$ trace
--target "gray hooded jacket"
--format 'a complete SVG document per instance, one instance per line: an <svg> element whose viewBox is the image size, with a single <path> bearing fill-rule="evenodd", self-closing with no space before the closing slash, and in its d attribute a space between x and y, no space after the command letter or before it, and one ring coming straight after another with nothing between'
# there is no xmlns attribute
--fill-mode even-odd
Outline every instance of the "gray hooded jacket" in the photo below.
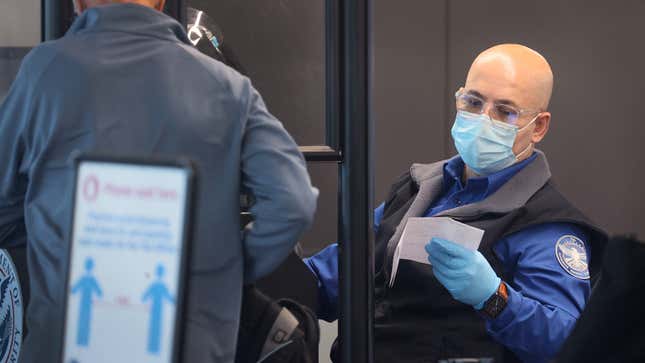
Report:
<svg viewBox="0 0 645 363"><path fill-rule="evenodd" d="M38 363L55 361L60 354L64 283L68 251L68 226L70 222L73 173L68 159L74 151L90 151L144 156L163 155L185 156L195 161L200 174L192 259L189 265L190 287L186 318L185 362L232 362L234 358L243 281L250 282L270 272L286 257L298 238L312 221L318 193L311 185L303 158L294 142L278 120L268 112L260 96L249 80L221 63L204 56L191 46L181 25L160 12L137 5L107 5L85 11L75 22L64 38L37 46L26 58L0 111L0 248L26 244L31 295L26 317L27 335L23 343L20 362ZM239 216L241 190L248 190L257 200L251 210L256 221L241 234ZM128 268L115 262L113 268Z"/></svg>

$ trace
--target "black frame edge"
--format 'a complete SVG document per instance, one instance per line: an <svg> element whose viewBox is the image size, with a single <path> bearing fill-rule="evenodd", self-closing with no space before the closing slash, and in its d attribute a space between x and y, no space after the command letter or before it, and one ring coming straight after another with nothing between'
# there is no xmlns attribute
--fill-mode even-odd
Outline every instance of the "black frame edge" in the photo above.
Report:
<svg viewBox="0 0 645 363"><path fill-rule="evenodd" d="M373 172L372 153L373 127L371 119L371 74L372 70L371 25L371 0L338 0L340 8L339 26L341 37L338 58L340 63L341 109L342 141L343 161L340 166L340 213L339 217L340 245L340 318L339 329L341 362L373 362L374 272L373 213Z"/></svg>
<svg viewBox="0 0 645 363"><path fill-rule="evenodd" d="M328 146L300 146L299 150L304 156L306 161L311 162L338 162L342 161L342 155L340 151L337 151Z"/></svg>
<svg viewBox="0 0 645 363"><path fill-rule="evenodd" d="M41 0L41 41L47 41L57 39L61 37L66 33L73 21L74 17L74 9L72 0Z"/></svg>

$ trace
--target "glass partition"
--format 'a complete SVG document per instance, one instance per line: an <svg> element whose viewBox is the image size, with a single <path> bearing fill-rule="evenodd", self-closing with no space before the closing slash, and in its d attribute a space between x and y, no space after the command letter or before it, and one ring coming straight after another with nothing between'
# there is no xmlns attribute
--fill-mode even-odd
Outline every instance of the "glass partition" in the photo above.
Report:
<svg viewBox="0 0 645 363"><path fill-rule="evenodd" d="M239 1L187 0L186 22L189 28L189 35L199 49L215 58L220 58L223 52L229 62L233 61L238 69L249 77L262 95L269 109L284 125L300 146L326 145L325 109L325 1L308 2L292 1ZM202 36L205 41L197 44Z"/></svg>

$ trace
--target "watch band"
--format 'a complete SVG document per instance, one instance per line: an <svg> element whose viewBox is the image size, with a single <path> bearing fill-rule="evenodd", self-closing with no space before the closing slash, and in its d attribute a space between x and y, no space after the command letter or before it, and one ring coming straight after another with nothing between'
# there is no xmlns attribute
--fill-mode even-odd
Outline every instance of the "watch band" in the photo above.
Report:
<svg viewBox="0 0 645 363"><path fill-rule="evenodd" d="M507 304L508 298L508 292L506 284L502 281L498 287L497 291L486 301L482 310L482 313L490 319L495 319L503 311Z"/></svg>

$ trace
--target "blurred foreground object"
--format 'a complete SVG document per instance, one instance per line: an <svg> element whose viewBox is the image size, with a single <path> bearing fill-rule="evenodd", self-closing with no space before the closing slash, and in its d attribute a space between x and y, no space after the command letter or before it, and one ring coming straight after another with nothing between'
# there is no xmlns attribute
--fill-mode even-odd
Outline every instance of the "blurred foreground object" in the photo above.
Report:
<svg viewBox="0 0 645 363"><path fill-rule="evenodd" d="M607 246L600 277L593 290L586 308L569 338L565 343L557 361L565 362L645 362L645 312L642 307L645 296L645 242L628 237L614 237Z"/></svg>

